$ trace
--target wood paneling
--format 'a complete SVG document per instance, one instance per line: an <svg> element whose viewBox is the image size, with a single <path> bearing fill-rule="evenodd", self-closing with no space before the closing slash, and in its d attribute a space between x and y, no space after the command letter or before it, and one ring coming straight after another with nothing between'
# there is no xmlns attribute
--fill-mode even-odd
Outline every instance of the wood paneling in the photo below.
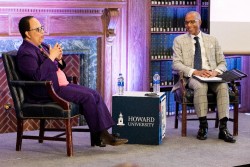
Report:
<svg viewBox="0 0 250 167"><path fill-rule="evenodd" d="M19 20L23 17L29 15L27 14L10 14L9 17L9 21L10 19L9 23L7 20L5 24L8 26L9 26L9 34L7 35L12 36L20 36L19 30L18 27ZM42 15L34 13L35 14L29 14L33 16L34 16L40 21L41 25L44 25L45 27L45 35L48 35L48 16L44 15Z"/></svg>
<svg viewBox="0 0 250 167"><path fill-rule="evenodd" d="M45 25L46 35L54 37L60 36L98 36L98 42L97 47L98 53L98 57L97 66L98 70L97 79L97 88L103 97L109 109L111 109L112 99L112 95L116 92L117 78L120 72L124 75L125 81L125 90L135 90L140 91L145 90L149 90L149 82L148 78L149 72L149 34L149 17L148 13L150 0L63 0L39 0L22 2L21 8L19 1L0 1L0 36L9 37L20 37L17 26L19 19L24 16L29 15L34 15ZM6 124L11 126L10 130L6 130L0 129L0 133L11 131L16 128L10 125L15 124L15 120L11 119L14 117L13 113L8 115L3 109L2 106L7 103L12 103L7 89L2 87L0 89L6 91L1 93L0 116L3 117L0 121L0 127L6 127ZM108 17L103 17L103 13L106 9L110 9L114 12ZM37 122L28 123L27 128L30 129L30 127L37 128ZM0 63L0 69L4 68ZM110 37L110 32L113 36Z"/></svg>
<svg viewBox="0 0 250 167"><path fill-rule="evenodd" d="M101 35L103 34L102 21L100 17L101 16L63 16L59 15L61 16L51 16L49 19L48 26L49 24L49 34L51 35L62 34L73 35L77 34L86 35L92 35L96 34L97 35Z"/></svg>
<svg viewBox="0 0 250 167"><path fill-rule="evenodd" d="M0 28L1 26L0 31L0 37L1 35L5 35L9 34L9 17L6 15L0 15Z"/></svg>
<svg viewBox="0 0 250 167"><path fill-rule="evenodd" d="M128 23L127 27L129 27L128 32L128 67L127 66L128 70L127 78L128 78L133 81L127 84L128 90L149 90L149 82L148 78L149 72L149 66L148 62L149 60L148 43L149 27L148 10L148 6L147 4L151 1L149 0L131 0L129 1L128 2Z"/></svg>
<svg viewBox="0 0 250 167"><path fill-rule="evenodd" d="M124 7L118 10L114 9L111 9L111 11L107 10L106 9L105 14L103 17L103 24L106 25L110 25L112 26L107 26L104 32L105 34L104 44L105 48L104 50L105 54L104 53L105 57L103 59L104 71L103 80L105 87L103 87L103 91L104 99L109 109L111 110L112 99L112 95L116 93L117 79L119 73L122 72L124 76L126 76L126 71L121 71L121 64L125 64L127 62L121 62L122 57L127 57L127 53L126 51L121 54L121 49L126 48L127 44L126 42L126 38L122 40L120 40L121 38L121 34L125 33L126 35L126 31L122 31L123 26L126 25L126 20L122 20L121 17L122 19L121 11L122 11L126 10L126 6L122 6ZM125 82L126 84L128 82L125 77ZM108 30L112 30L113 31L108 31Z"/></svg>
<svg viewBox="0 0 250 167"><path fill-rule="evenodd" d="M26 9L28 7L32 7L32 9L46 8L50 8L55 9L59 8L61 9L66 8L70 9L71 8L104 8L102 7L109 8L119 8L123 5L126 4L126 0L52 0L54 1L48 0L29 0L22 2L18 1L20 0L13 1L5 0L1 0L0 3L0 7L6 8L7 7L14 7L18 9L20 11L25 9L28 14L30 12L32 11ZM21 9L20 6L20 2L21 4Z"/></svg>
<svg viewBox="0 0 250 167"><path fill-rule="evenodd" d="M241 82L241 94L242 92L241 101L241 110L239 111L244 112L250 112L250 98L249 94L250 90L249 84L250 86L250 78L249 80L250 74L250 65L249 67L250 61L250 57L248 56L243 56L242 59L242 71L246 73L248 76L247 78L243 78Z"/></svg>

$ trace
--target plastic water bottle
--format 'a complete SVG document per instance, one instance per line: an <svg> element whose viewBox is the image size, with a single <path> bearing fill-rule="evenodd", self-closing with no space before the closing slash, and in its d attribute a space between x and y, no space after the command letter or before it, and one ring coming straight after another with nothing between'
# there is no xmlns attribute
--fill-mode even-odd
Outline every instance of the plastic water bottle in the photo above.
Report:
<svg viewBox="0 0 250 167"><path fill-rule="evenodd" d="M156 72L153 77L153 92L155 93L159 93L160 91L160 74L159 76L158 72Z"/></svg>
<svg viewBox="0 0 250 167"><path fill-rule="evenodd" d="M118 88L118 93L119 95L123 95L124 93L124 79L121 73L120 72L118 79L117 87L118 85L117 90Z"/></svg>

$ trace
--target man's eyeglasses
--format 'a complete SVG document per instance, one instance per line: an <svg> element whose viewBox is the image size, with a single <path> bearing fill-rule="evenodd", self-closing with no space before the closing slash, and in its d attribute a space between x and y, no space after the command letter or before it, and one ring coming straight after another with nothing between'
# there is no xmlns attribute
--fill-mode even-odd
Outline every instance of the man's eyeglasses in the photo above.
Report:
<svg viewBox="0 0 250 167"><path fill-rule="evenodd" d="M195 22L199 20L189 20L191 21L185 21L184 24L187 25L190 23L190 24L194 24L197 23Z"/></svg>
<svg viewBox="0 0 250 167"><path fill-rule="evenodd" d="M43 26L36 28L28 30L31 31L35 30L40 33L43 31L44 31L44 26Z"/></svg>

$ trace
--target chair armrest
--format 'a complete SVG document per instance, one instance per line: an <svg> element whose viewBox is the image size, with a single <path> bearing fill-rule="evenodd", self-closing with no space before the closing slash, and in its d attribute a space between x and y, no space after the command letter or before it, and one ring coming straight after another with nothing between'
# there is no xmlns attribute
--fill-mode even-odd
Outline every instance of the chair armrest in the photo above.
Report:
<svg viewBox="0 0 250 167"><path fill-rule="evenodd" d="M177 77L177 79L180 85L179 84L180 88L181 89L179 89L183 97L184 96L186 95L186 90L187 92L186 87L186 86L184 82L185 82L184 79L184 73L181 71L175 71L172 73L176 76L174 77Z"/></svg>
<svg viewBox="0 0 250 167"><path fill-rule="evenodd" d="M50 81L27 81L20 80L16 80L14 81L10 81L10 84L17 87L17 86L21 87L30 86L44 86L47 84L45 83Z"/></svg>
<svg viewBox="0 0 250 167"><path fill-rule="evenodd" d="M174 70L173 72L172 70L172 73L174 77L174 84L178 84L177 85L179 88L175 90L175 100L179 101L186 102L188 101L186 97L188 92L188 90L186 88L184 73L183 72Z"/></svg>
<svg viewBox="0 0 250 167"><path fill-rule="evenodd" d="M53 86L52 81L25 81L17 80L15 81L10 81L10 84L16 87L20 87L37 86L42 86L47 88L49 94L53 101L57 103L59 105L65 110L69 110L70 109L69 106L69 102L65 100L58 96L54 90Z"/></svg>
<svg viewBox="0 0 250 167"><path fill-rule="evenodd" d="M187 93L186 86L184 83L185 82L184 79L184 73L181 71L178 72L180 78L179 79L180 84L181 82L180 86L180 90L184 101L187 101L186 97Z"/></svg>
<svg viewBox="0 0 250 167"><path fill-rule="evenodd" d="M46 86L49 94L52 99L56 102L65 110L70 110L70 106L68 101L65 100L58 96L54 90L52 81L46 81Z"/></svg>
<svg viewBox="0 0 250 167"><path fill-rule="evenodd" d="M236 94L234 95L239 96L239 93L238 86L240 86L240 82L239 82L232 81L228 83L229 87L230 89L231 87L231 90Z"/></svg>

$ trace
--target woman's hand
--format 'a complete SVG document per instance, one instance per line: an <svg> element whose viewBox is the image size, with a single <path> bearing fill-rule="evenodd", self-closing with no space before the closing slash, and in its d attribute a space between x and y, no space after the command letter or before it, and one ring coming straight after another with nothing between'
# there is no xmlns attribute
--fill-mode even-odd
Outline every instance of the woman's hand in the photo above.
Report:
<svg viewBox="0 0 250 167"><path fill-rule="evenodd" d="M51 45L49 49L50 53L49 57L52 61L57 60L58 61L62 59L62 55L63 53L62 48L60 44L56 43L54 47L52 49Z"/></svg>

